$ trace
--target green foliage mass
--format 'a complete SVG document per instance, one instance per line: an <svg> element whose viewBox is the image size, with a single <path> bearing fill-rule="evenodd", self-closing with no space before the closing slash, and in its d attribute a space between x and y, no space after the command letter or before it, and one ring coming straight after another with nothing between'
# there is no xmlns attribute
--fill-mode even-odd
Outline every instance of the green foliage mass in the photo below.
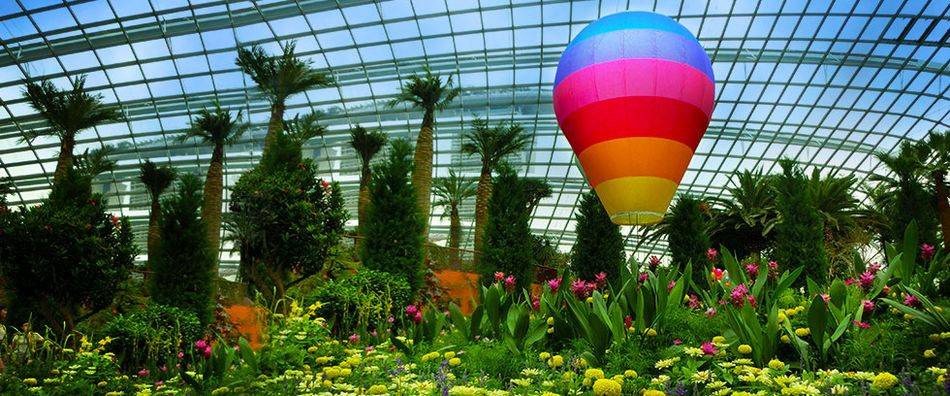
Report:
<svg viewBox="0 0 950 396"><path fill-rule="evenodd" d="M177 307L195 314L204 327L212 321L214 284L215 252L209 245L204 222L199 216L203 200L201 179L194 175L188 174L181 176L175 195L164 200L159 225L161 238L157 250L157 256L153 263L153 273L149 278L149 289L151 297L155 303Z"/></svg>
<svg viewBox="0 0 950 396"><path fill-rule="evenodd" d="M707 233L707 223L700 206L702 201L694 197L687 195L680 195L665 218L669 231L667 236L673 265L682 270L691 262L692 267L691 278L696 285L704 285L708 266L706 254L710 246L710 240Z"/></svg>
<svg viewBox="0 0 950 396"><path fill-rule="evenodd" d="M533 255L534 240L530 231L530 218L532 205L536 197L538 181L519 178L515 171L506 166L501 168L493 183L493 193L489 202L489 217L485 232L485 243L479 265L483 283L487 284L493 281L493 272L502 272L516 277L518 287L528 287L533 279L536 259Z"/></svg>
<svg viewBox="0 0 950 396"><path fill-rule="evenodd" d="M322 307L316 310L317 314L327 320L335 334L345 336L353 333L354 329L374 328L390 316L396 314L412 301L411 289L403 277L380 271L364 269L350 277L326 282L304 297L303 302L305 306L317 302L322 303Z"/></svg>
<svg viewBox="0 0 950 396"><path fill-rule="evenodd" d="M371 269L387 272L405 277L414 296L424 282L423 264L424 254L423 247L425 222L416 204L414 191L410 182L412 147L406 140L396 140L392 142L389 157L374 169L370 186L371 201L367 213L367 223L364 228L365 240L361 245L360 257L364 266Z"/></svg>
<svg viewBox="0 0 950 396"><path fill-rule="evenodd" d="M576 241L571 254L571 267L578 277L588 280L593 280L595 275L602 272L607 274L607 280L614 284L620 275L620 267L624 264L625 258L623 240L619 226L613 223L597 196L595 191L591 190L582 197L578 214L575 216L576 224Z"/></svg>
<svg viewBox="0 0 950 396"><path fill-rule="evenodd" d="M775 176L773 183L776 195L776 208L781 220L775 227L776 237L773 255L780 265L785 265L789 268L804 268L796 284L803 284L808 277L823 286L828 280L828 262L826 256L824 241L824 222L816 204L813 189L809 187L808 179L794 161L786 159L781 161L782 173Z"/></svg>
<svg viewBox="0 0 950 396"><path fill-rule="evenodd" d="M138 311L117 316L105 325L102 330L102 337L111 337L112 341L107 344L107 350L114 353L121 367L135 369L170 358L183 348L189 346L203 335L203 327L194 313L170 306L152 304Z"/></svg>

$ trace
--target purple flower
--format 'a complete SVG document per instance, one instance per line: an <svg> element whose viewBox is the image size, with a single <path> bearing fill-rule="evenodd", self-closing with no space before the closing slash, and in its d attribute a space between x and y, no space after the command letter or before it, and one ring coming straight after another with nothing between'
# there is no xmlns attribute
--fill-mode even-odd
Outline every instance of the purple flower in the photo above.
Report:
<svg viewBox="0 0 950 396"><path fill-rule="evenodd" d="M911 307L916 307L920 306L920 302L918 298L916 296L909 294L907 294L905 298L903 303L908 306Z"/></svg>
<svg viewBox="0 0 950 396"><path fill-rule="evenodd" d="M701 349L704 354L705 355L709 356L714 355L718 352L718 348L711 342L707 341L703 341L701 345Z"/></svg>
<svg viewBox="0 0 950 396"><path fill-rule="evenodd" d="M548 285L551 291L551 293L557 293L562 282L563 278L554 278L547 281L547 285Z"/></svg>

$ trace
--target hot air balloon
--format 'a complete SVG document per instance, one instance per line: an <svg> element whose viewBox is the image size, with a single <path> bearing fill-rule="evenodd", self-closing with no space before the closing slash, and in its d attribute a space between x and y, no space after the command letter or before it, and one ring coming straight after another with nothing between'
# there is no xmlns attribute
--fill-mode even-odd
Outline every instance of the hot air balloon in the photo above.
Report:
<svg viewBox="0 0 950 396"><path fill-rule="evenodd" d="M626 225L652 224L661 220L708 125L714 106L714 77L710 60L698 41L685 27L668 17L648 12L623 12L604 17L591 23L568 44L558 64L554 86L553 103L560 128L577 156L588 182L595 190L614 223Z"/></svg>

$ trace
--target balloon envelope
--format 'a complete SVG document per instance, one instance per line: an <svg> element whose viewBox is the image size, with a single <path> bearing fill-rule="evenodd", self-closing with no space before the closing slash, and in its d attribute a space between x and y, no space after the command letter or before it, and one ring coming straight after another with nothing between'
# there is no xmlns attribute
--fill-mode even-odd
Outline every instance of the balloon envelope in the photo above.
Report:
<svg viewBox="0 0 950 396"><path fill-rule="evenodd" d="M625 12L607 16L591 23L570 42L561 57L555 79L553 104L560 128L577 156L589 183L596 191L613 222L620 224L651 224L661 220L708 125L714 106L714 77L709 57L692 34L684 27L668 17L648 12Z"/></svg>

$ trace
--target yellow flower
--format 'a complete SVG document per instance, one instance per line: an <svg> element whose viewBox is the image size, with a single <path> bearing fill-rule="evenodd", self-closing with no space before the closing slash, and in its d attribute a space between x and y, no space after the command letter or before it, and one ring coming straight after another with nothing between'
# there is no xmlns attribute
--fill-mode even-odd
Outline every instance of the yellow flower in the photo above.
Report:
<svg viewBox="0 0 950 396"><path fill-rule="evenodd" d="M593 297L587 297L586 302L588 303L592 303L593 301Z"/></svg>
<svg viewBox="0 0 950 396"><path fill-rule="evenodd" d="M601 396L620 396L622 392L622 385L610 379L599 379L594 382L593 391L594 395Z"/></svg>
<svg viewBox="0 0 950 396"><path fill-rule="evenodd" d="M27 378L23 380L23 383L28 386L36 386L38 382L36 378Z"/></svg>
<svg viewBox="0 0 950 396"><path fill-rule="evenodd" d="M713 336L712 342L715 344L722 344L726 343L726 341L725 337L721 336L715 336L714 338Z"/></svg>
<svg viewBox="0 0 950 396"><path fill-rule="evenodd" d="M549 327L546 332L548 333L546 334L553 334L554 330L554 328L553 327Z"/></svg>
<svg viewBox="0 0 950 396"><path fill-rule="evenodd" d="M547 352L542 352L539 354L539 358L541 361L545 361L551 357L551 354Z"/></svg>
<svg viewBox="0 0 950 396"><path fill-rule="evenodd" d="M782 335L780 339L781 339L781 342L786 343L790 343L790 339L788 335Z"/></svg>
<svg viewBox="0 0 950 396"><path fill-rule="evenodd" d="M586 368L588 367L588 363L586 359L584 358L579 358L575 361L574 365L578 368L582 368L580 369Z"/></svg>
<svg viewBox="0 0 950 396"><path fill-rule="evenodd" d="M438 358L440 354L437 352L431 352L422 356L421 360L424 362Z"/></svg>
<svg viewBox="0 0 950 396"><path fill-rule="evenodd" d="M872 378L872 387L877 389L884 390L888 389L892 387L898 383L898 378L892 374L885 372L881 372Z"/></svg>
<svg viewBox="0 0 950 396"><path fill-rule="evenodd" d="M561 367L564 363L564 358L560 355L553 355L549 361L548 359L548 365L552 368L556 368Z"/></svg>
<svg viewBox="0 0 950 396"><path fill-rule="evenodd" d="M637 378L638 374L635 370L626 370L623 375L627 378Z"/></svg>
<svg viewBox="0 0 950 396"><path fill-rule="evenodd" d="M599 369L593 368L589 369L587 369L584 374L585 378L590 379L604 379L605 375L603 371Z"/></svg>
<svg viewBox="0 0 950 396"><path fill-rule="evenodd" d="M455 357L448 360L449 365L453 366L457 366L461 364L461 362L460 358L456 357Z"/></svg>
<svg viewBox="0 0 950 396"><path fill-rule="evenodd" d="M779 312L777 316L778 322L780 323L784 322L787 318L787 317L783 312Z"/></svg>
<svg viewBox="0 0 950 396"><path fill-rule="evenodd" d="M810 329L808 328L799 328L795 329L795 334L799 337L804 337L810 335Z"/></svg>
<svg viewBox="0 0 950 396"><path fill-rule="evenodd" d="M555 320L554 319L553 317L548 317L546 321L547 325L550 325L548 326L554 325Z"/></svg>
<svg viewBox="0 0 950 396"><path fill-rule="evenodd" d="M650 389L648 389L643 391L642 395L645 396L664 396L666 395L663 391Z"/></svg>
<svg viewBox="0 0 950 396"><path fill-rule="evenodd" d="M924 355L925 358L932 358L936 357L936 355L934 349L927 349L929 350L925 350L923 355Z"/></svg>
<svg viewBox="0 0 950 396"><path fill-rule="evenodd" d="M785 368L785 364L781 360L775 359L773 359L768 362L768 367L774 370L782 370Z"/></svg>
<svg viewBox="0 0 950 396"><path fill-rule="evenodd" d="M752 351L752 347L746 344L742 344L737 349L740 354L750 354Z"/></svg>
<svg viewBox="0 0 950 396"><path fill-rule="evenodd" d="M645 331L645 334L649 337L653 337L657 335L657 331L651 328L647 328Z"/></svg>
<svg viewBox="0 0 950 396"><path fill-rule="evenodd" d="M375 384L377 385L373 385L367 389L366 394L373 395L381 395L387 393L387 389L386 386L379 384Z"/></svg>
<svg viewBox="0 0 950 396"><path fill-rule="evenodd" d="M455 357L456 357L456 353L451 351L447 352L446 351L444 355L444 359L451 359Z"/></svg>

